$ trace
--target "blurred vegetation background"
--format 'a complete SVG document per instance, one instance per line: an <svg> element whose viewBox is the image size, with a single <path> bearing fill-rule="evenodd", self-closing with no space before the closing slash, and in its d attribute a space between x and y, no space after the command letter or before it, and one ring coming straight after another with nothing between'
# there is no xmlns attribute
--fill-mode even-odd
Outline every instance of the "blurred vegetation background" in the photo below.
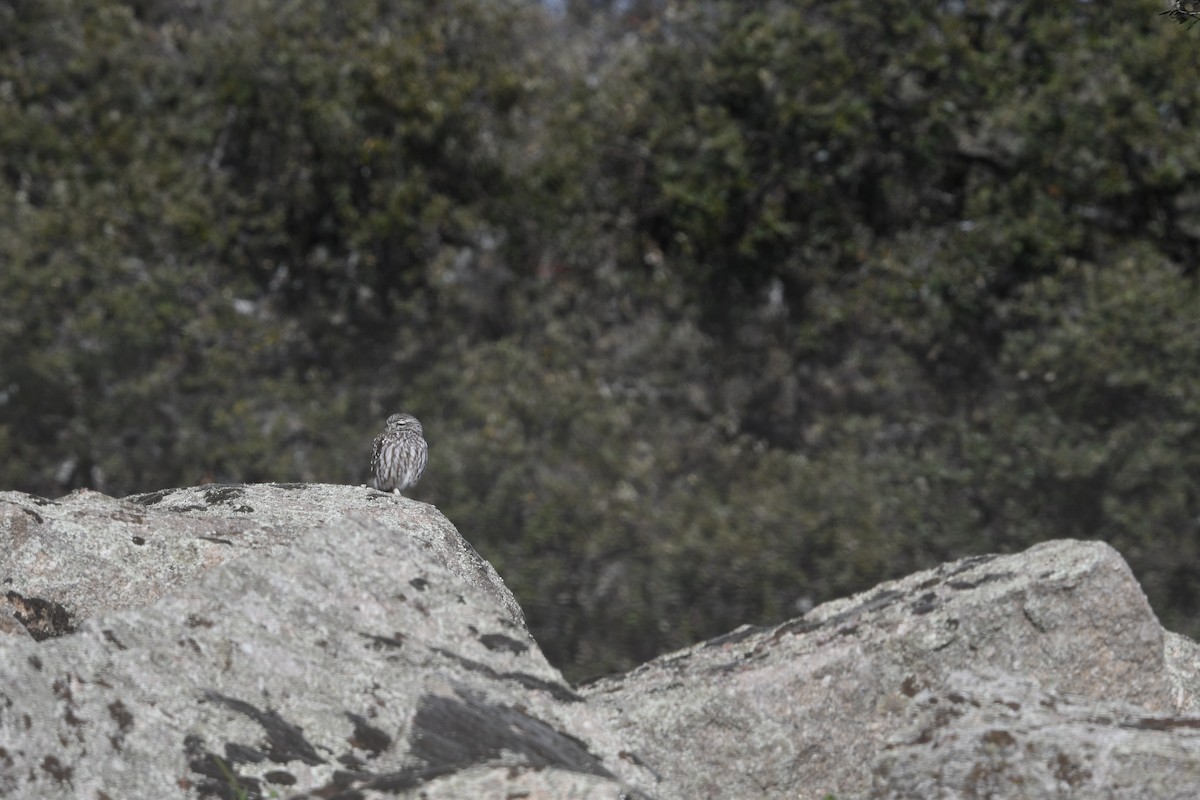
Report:
<svg viewBox="0 0 1200 800"><path fill-rule="evenodd" d="M1195 37L1148 1L1046 3L1035 0L571 2L550 6L513 0L0 0L0 487L55 497L84 485L117 495L209 481L366 481L369 442L389 412L406 408L424 421L431 465L415 495L445 512L515 590L547 655L573 679L614 670L745 623L767 623L947 558L1020 549L1056 536L1106 540L1127 557L1167 627L1200 635L1200 140Z"/></svg>

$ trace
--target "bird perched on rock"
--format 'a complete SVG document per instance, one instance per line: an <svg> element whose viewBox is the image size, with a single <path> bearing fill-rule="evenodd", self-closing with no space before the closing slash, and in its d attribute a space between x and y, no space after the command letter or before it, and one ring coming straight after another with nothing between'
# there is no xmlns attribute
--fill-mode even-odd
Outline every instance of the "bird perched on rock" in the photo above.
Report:
<svg viewBox="0 0 1200 800"><path fill-rule="evenodd" d="M416 484L420 480L427 463L428 444L423 437L422 424L413 416L406 413L396 413L387 418L385 430L374 439L371 461L374 487L379 490L401 492Z"/></svg>

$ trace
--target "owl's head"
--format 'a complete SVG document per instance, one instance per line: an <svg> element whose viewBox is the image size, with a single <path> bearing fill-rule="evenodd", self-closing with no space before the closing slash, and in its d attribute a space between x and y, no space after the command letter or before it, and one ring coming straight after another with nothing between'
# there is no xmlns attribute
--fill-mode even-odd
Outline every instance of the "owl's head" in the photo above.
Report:
<svg viewBox="0 0 1200 800"><path fill-rule="evenodd" d="M414 432L419 435L423 434L422 424L416 418L410 414L401 412L390 415L386 422L386 426L389 431L404 432Z"/></svg>

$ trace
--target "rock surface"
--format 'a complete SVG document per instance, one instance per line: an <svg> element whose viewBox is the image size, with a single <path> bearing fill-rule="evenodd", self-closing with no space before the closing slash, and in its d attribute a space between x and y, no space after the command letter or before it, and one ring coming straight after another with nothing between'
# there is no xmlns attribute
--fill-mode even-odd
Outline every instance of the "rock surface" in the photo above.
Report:
<svg viewBox="0 0 1200 800"><path fill-rule="evenodd" d="M1200 682L1200 646L1161 629L1120 555L1102 543L1053 541L1014 556L966 558L817 608L804 617L768 628L746 627L581 688L570 687L540 653L504 583L433 507L360 487L263 485L186 488L117 500L86 491L55 502L14 493L0 494L0 575L7 593L0 638L0 798L304 797L743 798L1200 797Z"/></svg>
<svg viewBox="0 0 1200 800"><path fill-rule="evenodd" d="M921 692L910 706L907 726L899 731L875 766L873 800L925 800L938 797L1006 799L1070 797L1110 800L1141 798L1192 800L1200 797L1200 719L1154 714L1132 705L1100 701L1042 689L1035 684L1006 675L957 674L947 681L956 688Z"/></svg>
<svg viewBox="0 0 1200 800"><path fill-rule="evenodd" d="M4 647L0 673L0 796L42 798L259 797L274 789L289 796L310 793L326 797L405 796L416 792L447 797L471 787L495 787L498 796L616 797L623 789L602 759L618 757L602 731L588 731L586 714L576 728L564 718L580 698L545 661L532 638L486 583L473 585L427 542L445 523L428 524L437 512L412 501L387 497L395 511L429 527L419 536L367 516L322 521L286 546L259 550L208 569L184 587L179 581L156 603L83 620L71 633L39 642L16 640ZM320 508L328 490L318 488L308 511ZM194 537L195 518L178 527ZM145 532L166 539L179 538L161 529ZM68 575L87 573L87 566L77 562ZM107 575L112 566L99 560L96 569ZM178 541L168 552L191 552ZM291 503L301 506L307 493L300 492ZM91 535L107 542L112 531ZM92 498L103 509L112 501ZM112 606L129 606L122 596Z"/></svg>
<svg viewBox="0 0 1200 800"><path fill-rule="evenodd" d="M713 796L814 798L865 796L872 787L872 763L905 721L906 708L922 693L952 690L955 671L986 668L1023 676L1048 689L1139 705L1149 713L1170 714L1183 707L1165 664L1163 633L1127 566L1114 550L1100 543L1055 541L1013 556L970 558L882 585L864 594L822 605L804 617L768 629L743 629L653 661L625 675L597 681L583 691L593 705L605 711L621 738L662 777L661 795L670 799Z"/></svg>
<svg viewBox="0 0 1200 800"><path fill-rule="evenodd" d="M80 621L108 611L147 605L175 587L183 586L211 567L256 550L292 543L305 532L355 513L380 521L401 536L415 537L467 582L481 588L501 603L514 621L524 627L523 611L490 564L479 556L437 509L363 487L296 484L215 485L165 490L117 500L86 489L54 501L15 492L0 492L0 545L4 598L12 614L0 614L0 633L41 639L71 631Z"/></svg>

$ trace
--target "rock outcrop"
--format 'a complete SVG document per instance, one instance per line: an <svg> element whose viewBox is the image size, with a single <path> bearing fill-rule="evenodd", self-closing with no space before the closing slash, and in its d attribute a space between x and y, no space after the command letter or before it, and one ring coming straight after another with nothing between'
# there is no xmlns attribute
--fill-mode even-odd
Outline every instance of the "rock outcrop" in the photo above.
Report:
<svg viewBox="0 0 1200 800"><path fill-rule="evenodd" d="M436 509L421 503L395 503L390 495L353 486L293 484L211 485L141 494L121 500L83 489L57 501L16 493L0 493L0 545L3 549L4 592L11 614L0 614L0 633L41 639L70 632L79 621L110 611L147 605L173 589L185 585L210 568L249 552L293 543L305 532L340 521L350 512L375 521L421 543L466 582L491 595L522 628L525 623L520 606L488 562L481 558Z"/></svg>
<svg viewBox="0 0 1200 800"><path fill-rule="evenodd" d="M934 699L986 687L985 678L964 678L973 671L1019 676L1046 690L1096 701L1120 701L1164 720L1192 706L1170 674L1165 661L1163 633L1130 571L1117 553L1105 544L1055 541L1009 557L984 556L966 559L882 585L862 595L821 605L802 618L766 629L744 628L588 686L583 692L592 705L604 711L624 743L652 765L673 797L864 797L882 780L875 761L899 745L895 737L912 728L907 716L913 707L928 708ZM903 742L937 761L947 752L930 738L915 734ZM892 795L880 789L881 796L937 797L933 794ZM989 743L976 741L984 759ZM1186 784L1200 796L1200 782ZM949 791L945 797L973 796Z"/></svg>
<svg viewBox="0 0 1200 800"><path fill-rule="evenodd" d="M9 543L3 581L18 588L24 605L53 603L65 621L54 637L9 641L0 660L0 796L37 798L240 797L304 794L350 798L421 791L425 796L615 797L621 787L602 760L615 746L603 732L576 731L561 713L583 702L541 655L499 580L435 510L420 503L354 487L258 487L212 487L118 501L88 493L51 506L34 498L6 495ZM343 514L355 494L360 510ZM58 570L65 583L51 586Z"/></svg>
<svg viewBox="0 0 1200 800"><path fill-rule="evenodd" d="M1012 556L969 557L817 608L805 616L770 628L744 628L583 687L570 687L541 654L504 582L433 507L359 486L203 486L116 500L85 491L54 502L17 493L0 493L0 577L6 593L0 640L0 796L17 798L314 797L733 798L1200 797L1200 647L1161 629L1124 561L1105 544L1058 540Z"/></svg>

